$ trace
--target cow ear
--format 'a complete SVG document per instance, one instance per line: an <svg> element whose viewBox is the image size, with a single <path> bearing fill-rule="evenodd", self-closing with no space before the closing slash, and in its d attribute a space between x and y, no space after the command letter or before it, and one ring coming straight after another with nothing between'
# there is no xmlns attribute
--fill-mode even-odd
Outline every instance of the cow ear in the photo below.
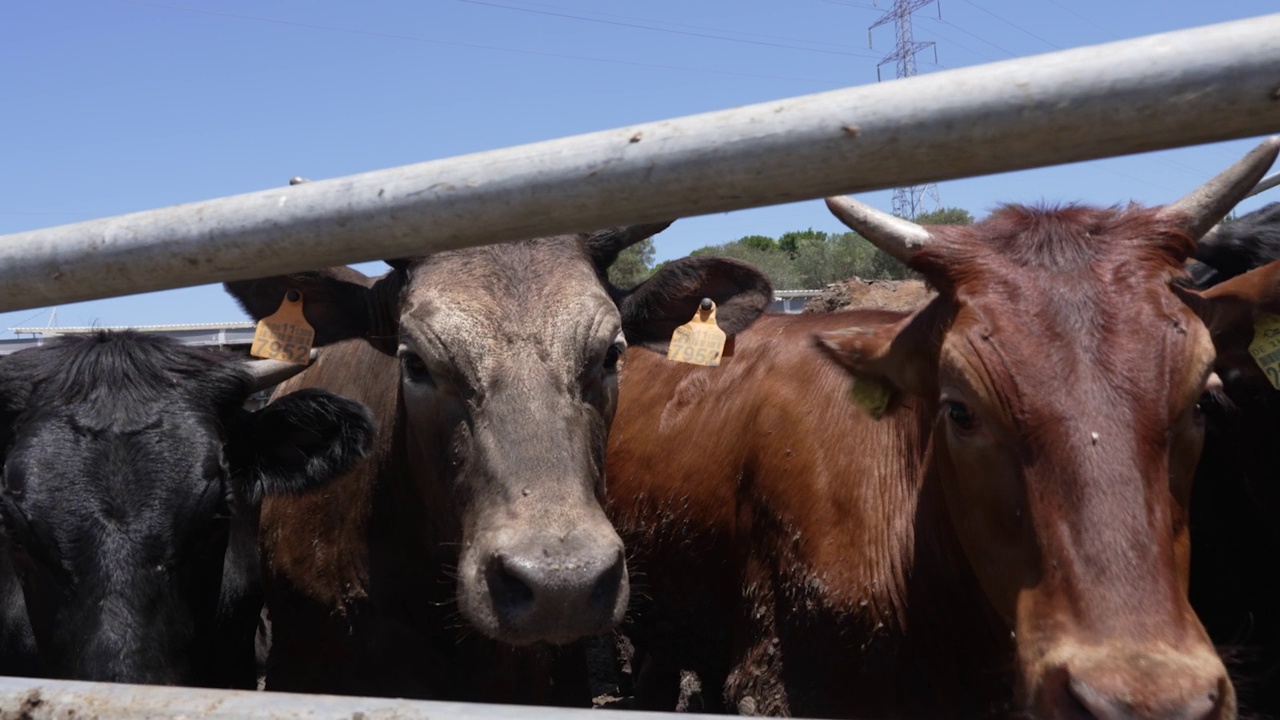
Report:
<svg viewBox="0 0 1280 720"><path fill-rule="evenodd" d="M839 330L818 333L815 337L816 344L857 378L871 379L908 394L929 397L938 395L938 359L941 336L934 302L923 309L904 318L900 314L872 311L859 314L857 322Z"/></svg>
<svg viewBox="0 0 1280 720"><path fill-rule="evenodd" d="M15 353L0 359L0 467L7 455L13 436L13 426L16 419L28 406L32 388L30 367L27 358L34 359L34 355L29 351Z"/></svg>
<svg viewBox="0 0 1280 720"><path fill-rule="evenodd" d="M1249 352L1257 323L1266 316L1280 316L1280 262L1273 262L1232 278L1200 293L1187 290L1176 290L1199 316L1209 331L1216 350L1215 370L1224 380L1235 377L1252 378L1256 383L1265 384L1269 381Z"/></svg>
<svg viewBox="0 0 1280 720"><path fill-rule="evenodd" d="M765 311L773 299L773 289L767 277L750 265L731 259L701 256L684 258L665 264L652 276L623 297L619 303L625 337L631 346L640 345L662 353L666 352L673 332L677 327L690 321L703 298L711 298L716 304L717 323L727 336L732 336L746 328Z"/></svg>
<svg viewBox="0 0 1280 720"><path fill-rule="evenodd" d="M362 338L387 354L395 354L398 335L398 314L399 300L406 276L403 270L394 270L379 278L371 278L351 268L337 267L315 271L224 283L224 288L254 320L260 320L276 312L289 291L301 293L304 317L315 331L314 345L321 346L352 338Z"/></svg>
<svg viewBox="0 0 1280 720"><path fill-rule="evenodd" d="M371 450L376 432L376 425L369 411L364 405L320 389L308 388L281 397L241 420L235 431L233 455L243 497L256 504L267 494L290 494L304 492L321 486L349 470Z"/></svg>

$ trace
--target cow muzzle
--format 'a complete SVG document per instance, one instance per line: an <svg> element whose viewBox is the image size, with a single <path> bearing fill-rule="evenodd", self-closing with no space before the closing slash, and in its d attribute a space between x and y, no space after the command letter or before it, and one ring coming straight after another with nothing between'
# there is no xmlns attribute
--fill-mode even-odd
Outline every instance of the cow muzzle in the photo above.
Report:
<svg viewBox="0 0 1280 720"><path fill-rule="evenodd" d="M1106 651L1099 649L1073 652L1046 668L1031 704L1034 717L1047 719L1146 720L1224 720L1237 717L1235 694L1222 662L1209 650L1184 654L1171 651Z"/></svg>
<svg viewBox="0 0 1280 720"><path fill-rule="evenodd" d="M622 542L603 516L598 523L585 523L566 532L499 533L486 550L478 548L471 563L465 556L460 568L459 602L463 612L479 630L497 640L518 646L539 642L561 644L610 631L623 618L629 598L629 587Z"/></svg>

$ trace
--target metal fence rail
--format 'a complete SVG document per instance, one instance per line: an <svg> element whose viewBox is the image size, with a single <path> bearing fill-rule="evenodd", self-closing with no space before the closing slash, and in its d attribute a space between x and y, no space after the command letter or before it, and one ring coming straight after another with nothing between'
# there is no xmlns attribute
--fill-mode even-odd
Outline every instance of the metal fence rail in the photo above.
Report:
<svg viewBox="0 0 1280 720"><path fill-rule="evenodd" d="M407 700L151 686L0 678L0 720L300 720L491 720L654 720L654 713L620 710L595 710L470 703ZM684 714L690 720L723 716Z"/></svg>
<svg viewBox="0 0 1280 720"><path fill-rule="evenodd" d="M1280 132L1280 14L756 105L122 216L0 237L0 311L12 310L423 253L537 235L672 218ZM0 720L55 718L432 718L436 720L579 718L588 710L204 690L0 678ZM654 715L610 710L608 717L623 720Z"/></svg>
<svg viewBox="0 0 1280 720"><path fill-rule="evenodd" d="M0 237L0 312L386 258L538 235L666 219L1259 135L1280 129L1280 13L1262 17L801 97L99 220Z"/></svg>

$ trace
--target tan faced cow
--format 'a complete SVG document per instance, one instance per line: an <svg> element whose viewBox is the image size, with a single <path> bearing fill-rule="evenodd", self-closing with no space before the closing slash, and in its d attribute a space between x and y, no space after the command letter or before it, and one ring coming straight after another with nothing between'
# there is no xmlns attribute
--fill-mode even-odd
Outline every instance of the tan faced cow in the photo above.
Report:
<svg viewBox="0 0 1280 720"><path fill-rule="evenodd" d="M690 320L703 296L718 302L721 328L733 334L753 320L773 298L767 279L748 266L724 259L690 258L668 264L629 293L607 283L606 272L621 250L666 227L666 223L479 247L393 263L394 270L375 281L347 269L227 284L229 289L255 318L274 312L288 290L298 290L320 344L355 337L323 350L316 364L279 392L320 386L365 402L379 419L379 444L370 460L323 491L264 505L262 528L273 636L267 676L267 689L431 697L489 701L589 703L580 656L557 647L611 630L627 608L629 590L622 543L603 513L604 449L616 399L616 364L626 346L664 349L675 327Z"/></svg>

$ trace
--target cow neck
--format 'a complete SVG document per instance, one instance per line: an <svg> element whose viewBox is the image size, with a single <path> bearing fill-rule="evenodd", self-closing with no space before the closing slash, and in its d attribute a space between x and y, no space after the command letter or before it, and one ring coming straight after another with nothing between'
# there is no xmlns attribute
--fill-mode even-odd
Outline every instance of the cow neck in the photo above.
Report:
<svg viewBox="0 0 1280 720"><path fill-rule="evenodd" d="M369 530L370 559L373 563L371 582L380 596L384 592L388 597L423 596L451 604L454 591L451 583L441 583L441 577L450 576L456 564L458 541L441 518L453 510L446 490L452 484L447 462L434 462L423 468L415 462L411 444L430 440L411 437L402 390L397 382L394 420L374 494L373 509Z"/></svg>

